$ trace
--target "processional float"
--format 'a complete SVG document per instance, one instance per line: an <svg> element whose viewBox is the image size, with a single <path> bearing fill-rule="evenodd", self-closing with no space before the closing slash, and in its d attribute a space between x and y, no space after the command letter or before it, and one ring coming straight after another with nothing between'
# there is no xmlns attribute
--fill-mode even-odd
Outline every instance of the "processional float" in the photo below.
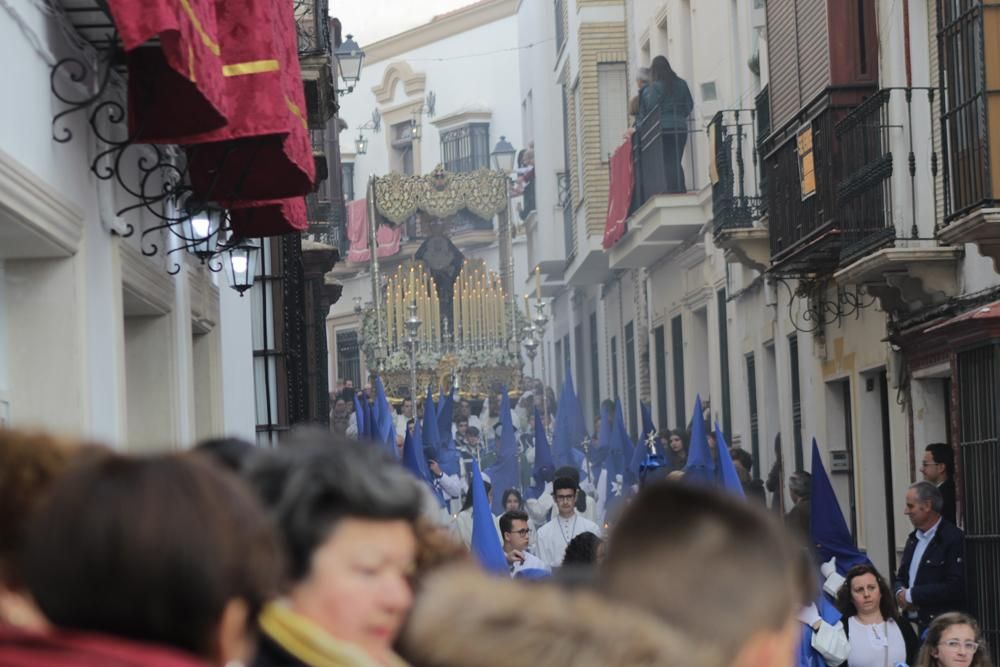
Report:
<svg viewBox="0 0 1000 667"><path fill-rule="evenodd" d="M518 337L525 317L517 310L513 280L512 228L509 211L509 180L504 172L485 169L466 173L449 173L440 166L423 177L394 173L369 179L367 194L372 302L363 309L362 351L368 367L380 375L390 397L418 396L426 386L449 388L456 382L461 397L483 398L502 385L513 390L520 386L522 365ZM499 272L491 271L482 259L468 259L450 239L457 217L466 211L484 222L497 220L495 227L499 243ZM376 248L378 224L403 225L417 217L426 235L413 257L384 275Z"/></svg>

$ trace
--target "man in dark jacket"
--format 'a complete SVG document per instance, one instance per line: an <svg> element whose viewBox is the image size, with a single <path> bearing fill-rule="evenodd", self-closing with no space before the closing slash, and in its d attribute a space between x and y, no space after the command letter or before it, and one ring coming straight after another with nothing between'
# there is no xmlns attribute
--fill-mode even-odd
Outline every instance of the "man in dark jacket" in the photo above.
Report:
<svg viewBox="0 0 1000 667"><path fill-rule="evenodd" d="M947 443L933 443L926 446L921 466L923 479L937 486L942 496L943 502L941 515L953 524L957 524L956 517L956 490L954 480L954 454L952 449Z"/></svg>
<svg viewBox="0 0 1000 667"><path fill-rule="evenodd" d="M811 517L811 476L807 471L799 470L792 474L788 480L789 494L794 504L793 508L788 512L785 518L786 524L789 528L803 539L805 544L811 544L811 531L810 527Z"/></svg>
<svg viewBox="0 0 1000 667"><path fill-rule="evenodd" d="M900 608L910 619L916 621L922 633L935 616L948 611L965 609L965 594L964 534L953 524L942 520L941 512L943 501L939 489L930 482L923 481L912 485L907 492L905 513L915 528L908 538L894 584L894 588Z"/></svg>

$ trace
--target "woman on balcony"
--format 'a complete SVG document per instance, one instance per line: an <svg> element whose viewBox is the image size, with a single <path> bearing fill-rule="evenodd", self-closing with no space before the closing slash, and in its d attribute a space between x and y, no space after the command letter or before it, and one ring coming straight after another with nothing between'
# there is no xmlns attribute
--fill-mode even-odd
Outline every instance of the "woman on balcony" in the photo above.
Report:
<svg viewBox="0 0 1000 667"><path fill-rule="evenodd" d="M682 165L682 160L687 140L688 120L694 105L687 83L675 73L664 56L656 56L652 61L650 68L651 83L643 89L639 102L639 111L637 121L640 126L648 114L658 110L660 117L660 126L664 165L664 175L665 193L678 193L686 191L685 177Z"/></svg>

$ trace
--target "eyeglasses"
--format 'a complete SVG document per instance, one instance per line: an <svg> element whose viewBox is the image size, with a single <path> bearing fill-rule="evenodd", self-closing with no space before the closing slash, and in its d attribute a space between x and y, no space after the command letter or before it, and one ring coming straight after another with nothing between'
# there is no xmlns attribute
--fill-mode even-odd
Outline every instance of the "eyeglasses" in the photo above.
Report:
<svg viewBox="0 0 1000 667"><path fill-rule="evenodd" d="M955 639L942 642L938 646L946 646L948 649L955 650L962 648L971 653L975 653L978 649L979 643L972 641L965 641L965 642Z"/></svg>
<svg viewBox="0 0 1000 667"><path fill-rule="evenodd" d="M942 463L932 461L930 462L922 462L921 464L921 468L924 468L935 465L945 465Z"/></svg>
<svg viewBox="0 0 1000 667"><path fill-rule="evenodd" d="M557 502L574 502L576 498L576 494L568 495L558 494L554 496Z"/></svg>
<svg viewBox="0 0 1000 667"><path fill-rule="evenodd" d="M527 528L514 531L507 531L513 534L519 535L521 537L527 537L531 533L531 529Z"/></svg>

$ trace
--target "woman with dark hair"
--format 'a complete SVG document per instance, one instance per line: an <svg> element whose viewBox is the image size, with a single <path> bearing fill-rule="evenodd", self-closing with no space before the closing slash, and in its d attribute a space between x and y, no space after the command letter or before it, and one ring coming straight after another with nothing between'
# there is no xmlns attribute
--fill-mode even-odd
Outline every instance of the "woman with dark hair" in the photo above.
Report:
<svg viewBox="0 0 1000 667"><path fill-rule="evenodd" d="M664 438L666 442L665 452L667 464L669 472L683 470L686 464L688 454L687 447L687 442L684 432L679 430L675 429L667 432Z"/></svg>
<svg viewBox="0 0 1000 667"><path fill-rule="evenodd" d="M414 478L377 448L327 434L302 434L296 446L268 452L252 465L247 476L265 498L284 541L287 553L289 582L284 598L268 606L260 617L262 636L254 666L334 665L341 667L391 666L404 664L393 652L392 645L412 602L412 584L418 553L417 528L422 494Z"/></svg>
<svg viewBox="0 0 1000 667"><path fill-rule="evenodd" d="M591 532L584 532L572 538L567 545L561 566L586 566L600 564L604 557L604 542L599 536Z"/></svg>
<svg viewBox="0 0 1000 667"><path fill-rule="evenodd" d="M187 454L134 458L105 453L78 459L56 480L45 503L31 521L23 554L23 578L36 603L54 629L46 634L4 634L0 639L0 665L85 665L126 667L230 665L249 658L256 614L279 588L281 554L270 523L251 492L235 477L198 456Z"/></svg>
<svg viewBox="0 0 1000 667"><path fill-rule="evenodd" d="M652 61L650 68L651 83L644 88L640 96L637 122L641 125L644 118L651 112L659 112L666 181L666 193L686 192L685 176L682 166L682 160L687 140L688 130L688 120L694 105L687 83L675 73L664 56L656 56Z"/></svg>
<svg viewBox="0 0 1000 667"><path fill-rule="evenodd" d="M973 617L961 612L950 612L939 615L931 622L914 667L992 667L988 648L979 625Z"/></svg>
<svg viewBox="0 0 1000 667"><path fill-rule="evenodd" d="M850 645L850 652L847 660L842 667L880 667L902 663L911 664L916 655L919 643L909 623L901 619L895 600L886 581L872 565L863 563L852 568L847 572L845 582L838 591L836 601Z"/></svg>

